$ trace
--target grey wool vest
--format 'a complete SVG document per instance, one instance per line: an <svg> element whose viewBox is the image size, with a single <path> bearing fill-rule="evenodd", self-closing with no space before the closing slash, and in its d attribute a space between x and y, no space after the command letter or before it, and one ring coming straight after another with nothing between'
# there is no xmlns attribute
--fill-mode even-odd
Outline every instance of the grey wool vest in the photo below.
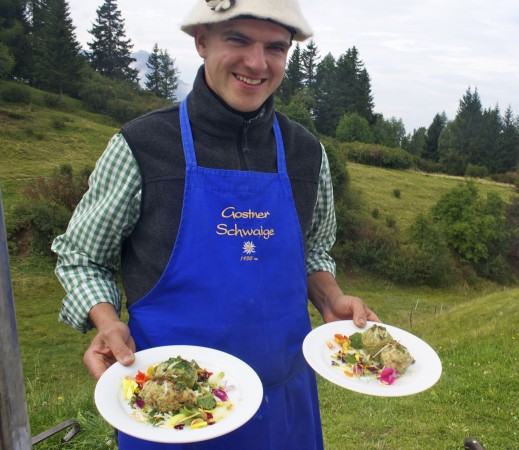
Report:
<svg viewBox="0 0 519 450"><path fill-rule="evenodd" d="M266 101L259 115L249 121L224 106L208 88L204 80L202 65L187 101L197 161L200 166L221 169L273 172L277 170L275 138L272 129L274 114L277 114L284 142L287 167L303 237L306 246L306 235L310 226L316 201L322 153L319 141L303 127L279 113L275 113L273 97ZM144 296L157 283L169 260L174 246L180 222L184 194L185 172L185 162L180 127L178 105L167 109L151 112L124 125L121 130L139 166L142 179L142 192L140 217L131 235L123 244L122 261L122 277L125 292L129 306Z"/></svg>

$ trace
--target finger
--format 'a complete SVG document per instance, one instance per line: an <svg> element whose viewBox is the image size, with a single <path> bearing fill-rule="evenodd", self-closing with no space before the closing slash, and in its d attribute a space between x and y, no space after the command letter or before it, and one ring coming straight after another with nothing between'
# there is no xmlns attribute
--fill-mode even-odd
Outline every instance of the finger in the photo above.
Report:
<svg viewBox="0 0 519 450"><path fill-rule="evenodd" d="M130 365L134 362L135 358L133 350L128 345L133 344L133 339L128 335L126 336L122 334L116 333L112 333L105 341L106 345L108 346L116 360L125 366Z"/></svg>
<svg viewBox="0 0 519 450"><path fill-rule="evenodd" d="M356 326L360 328L364 328L367 323L368 314L368 310L366 306L360 299L354 298L351 303L351 309L353 313L353 321Z"/></svg>
<svg viewBox="0 0 519 450"><path fill-rule="evenodd" d="M96 380L98 380L106 370L111 365L115 362L115 359L100 352L93 347L89 347L84 355L83 360L88 369L90 375Z"/></svg>

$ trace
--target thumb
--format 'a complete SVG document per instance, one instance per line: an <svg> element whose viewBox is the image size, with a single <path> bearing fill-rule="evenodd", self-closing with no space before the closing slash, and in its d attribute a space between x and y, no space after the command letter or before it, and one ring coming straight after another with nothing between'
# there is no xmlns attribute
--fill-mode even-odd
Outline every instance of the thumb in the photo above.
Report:
<svg viewBox="0 0 519 450"><path fill-rule="evenodd" d="M107 343L117 361L126 366L130 365L134 362L135 358L134 354L135 346L134 342L130 335L123 336L116 334L111 336L110 342Z"/></svg>
<svg viewBox="0 0 519 450"><path fill-rule="evenodd" d="M365 306L362 301L355 301L356 299L352 300L351 309L353 313L353 321L355 325L359 328L364 328L367 323L367 314Z"/></svg>

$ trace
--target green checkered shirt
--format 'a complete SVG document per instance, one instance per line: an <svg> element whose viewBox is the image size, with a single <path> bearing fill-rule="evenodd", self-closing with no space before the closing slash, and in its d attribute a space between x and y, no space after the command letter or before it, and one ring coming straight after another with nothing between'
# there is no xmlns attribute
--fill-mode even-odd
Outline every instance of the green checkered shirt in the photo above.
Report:
<svg viewBox="0 0 519 450"><path fill-rule="evenodd" d="M138 165L128 145L121 134L116 134L110 141L106 150L98 161L89 181L90 187L75 211L65 233L54 240L52 249L58 256L56 274L67 293L63 301L59 319L79 331L86 333L92 326L88 318L89 310L98 303L110 302L120 314L122 302L122 296L117 283L118 262L122 243L131 233L139 217L141 194L141 177ZM317 271L327 271L335 274L335 263L328 253L335 240L336 223L329 163L323 147L323 155L317 199L311 225L308 231L307 240L308 249L306 263L308 275Z"/></svg>

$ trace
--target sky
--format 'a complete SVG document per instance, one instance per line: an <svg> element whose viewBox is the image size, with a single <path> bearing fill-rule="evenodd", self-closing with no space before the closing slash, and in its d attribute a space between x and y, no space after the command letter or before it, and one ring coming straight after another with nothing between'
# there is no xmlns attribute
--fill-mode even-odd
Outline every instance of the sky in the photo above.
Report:
<svg viewBox="0 0 519 450"><path fill-rule="evenodd" d="M330 52L336 59L355 45L370 76L375 112L383 114L386 119L394 118L402 120L408 134L420 127L428 127L437 113L445 112L449 120L454 119L461 99L468 89L478 91L484 109L499 107L502 113L510 106L515 116L519 116L519 0L371 0L363 1L341 0L300 0L301 9L314 31L313 39L322 58ZM195 0L119 0L117 4L125 23L126 34L133 44L133 52L141 50L151 52L155 42L174 59L181 81L191 84L202 61L195 50L193 39L179 29L180 23L194 5ZM78 42L86 49L93 36L89 32L97 17L96 10L103 4L103 0L68 0Z"/></svg>

